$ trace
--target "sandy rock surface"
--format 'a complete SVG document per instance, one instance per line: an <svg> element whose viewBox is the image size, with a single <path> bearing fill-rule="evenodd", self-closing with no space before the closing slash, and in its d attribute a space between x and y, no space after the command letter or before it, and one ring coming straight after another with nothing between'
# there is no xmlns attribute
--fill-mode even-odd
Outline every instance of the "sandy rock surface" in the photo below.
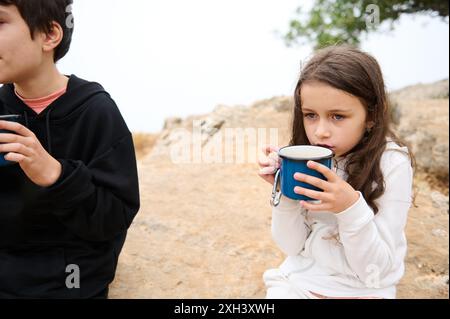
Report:
<svg viewBox="0 0 450 319"><path fill-rule="evenodd" d="M285 257L272 241L270 232L271 212L269 201L271 186L257 176L258 167L255 161L247 160L242 163L227 164L223 163L173 163L170 154L171 147L180 139L174 132L181 129L191 132L194 119L199 121L198 129L203 135L201 145L207 148L214 141L222 140L222 146L211 148L225 151L226 137L224 133L227 127L237 134L235 128L264 128L268 136L270 128L278 128L278 145L284 145L288 143L291 103L290 98L275 98L270 100L258 102L249 107L218 107L212 114L184 119L170 119L156 141L151 152L139 160L139 168L142 202L141 209L130 230L125 246L121 255L115 282L111 286L110 298L263 298L265 294L262 275L266 269L278 266ZM427 125L433 126L432 119L436 118L435 144L447 150L447 171L437 164L438 170L421 167L415 177L416 205L411 208L407 227L408 251L406 262L406 273L398 288L398 298L448 298L449 223L448 214L448 184L441 182L446 173L448 183L448 80L446 85L438 84L440 89L418 86L423 91L435 93L447 89L447 98L424 98L415 89L407 88L409 92L399 94L403 101L414 99L416 114L403 115L399 126L403 131L417 133L416 127L411 127L406 123L417 123L417 117L425 117L426 109L433 108L434 116L427 117ZM251 156L258 154L258 138L255 142L248 141L246 150ZM429 170L442 173L437 176ZM446 141L442 136L446 130Z"/></svg>

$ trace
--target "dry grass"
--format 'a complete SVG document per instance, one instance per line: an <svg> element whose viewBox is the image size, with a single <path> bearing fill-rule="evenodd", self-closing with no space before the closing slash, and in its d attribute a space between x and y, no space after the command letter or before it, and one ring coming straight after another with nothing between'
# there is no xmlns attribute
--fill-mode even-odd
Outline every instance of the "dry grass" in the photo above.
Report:
<svg viewBox="0 0 450 319"><path fill-rule="evenodd" d="M136 152L137 159L139 160L141 159L151 151L159 136L159 134L141 133L133 133L133 139Z"/></svg>
<svg viewBox="0 0 450 319"><path fill-rule="evenodd" d="M417 178L426 181L431 188L438 191L447 196L449 195L449 184L448 175L446 176L438 176L434 174L431 174L425 171L421 170L419 170L416 174Z"/></svg>

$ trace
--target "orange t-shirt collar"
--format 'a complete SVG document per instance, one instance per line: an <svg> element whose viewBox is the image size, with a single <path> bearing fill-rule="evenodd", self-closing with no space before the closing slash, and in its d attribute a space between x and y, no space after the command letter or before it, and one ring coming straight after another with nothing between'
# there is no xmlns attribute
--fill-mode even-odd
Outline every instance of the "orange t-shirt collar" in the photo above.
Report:
<svg viewBox="0 0 450 319"><path fill-rule="evenodd" d="M26 99L20 96L16 90L15 93L19 99L21 99L26 105L32 109L38 114L39 114L44 111L47 107L64 94L65 94L67 90L67 86L47 96L40 98L30 99Z"/></svg>

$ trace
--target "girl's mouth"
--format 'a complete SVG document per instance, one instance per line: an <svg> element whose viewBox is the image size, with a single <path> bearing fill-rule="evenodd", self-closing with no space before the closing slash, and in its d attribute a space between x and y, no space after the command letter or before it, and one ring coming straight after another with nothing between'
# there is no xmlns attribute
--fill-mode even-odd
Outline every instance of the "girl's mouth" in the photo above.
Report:
<svg viewBox="0 0 450 319"><path fill-rule="evenodd" d="M330 149L334 149L334 146L329 145L325 144L316 144L316 146L318 146Z"/></svg>

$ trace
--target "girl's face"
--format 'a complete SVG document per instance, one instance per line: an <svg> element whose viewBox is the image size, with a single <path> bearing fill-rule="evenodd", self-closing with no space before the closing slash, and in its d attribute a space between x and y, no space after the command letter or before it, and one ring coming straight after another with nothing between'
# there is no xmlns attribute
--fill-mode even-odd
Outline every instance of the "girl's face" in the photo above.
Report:
<svg viewBox="0 0 450 319"><path fill-rule="evenodd" d="M303 121L305 129L309 142L313 145L323 146L332 149L337 156L344 155L353 149L362 139L367 128L374 125L371 123L367 123L367 110L357 97L323 83L317 82L303 84L301 90Z"/></svg>

